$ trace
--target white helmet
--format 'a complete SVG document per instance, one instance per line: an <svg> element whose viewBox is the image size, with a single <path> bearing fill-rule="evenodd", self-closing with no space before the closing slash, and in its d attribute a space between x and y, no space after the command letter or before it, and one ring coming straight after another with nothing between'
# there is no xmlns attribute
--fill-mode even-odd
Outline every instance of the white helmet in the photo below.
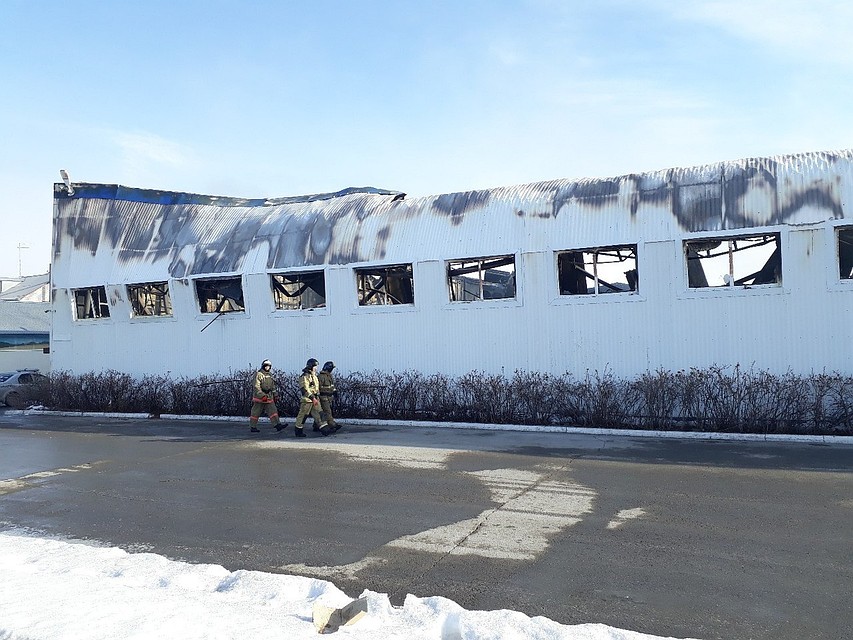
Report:
<svg viewBox="0 0 853 640"><path fill-rule="evenodd" d="M272 364L270 360L269 359L265 359L262 363L262 368L265 368L270 367L271 369Z"/></svg>

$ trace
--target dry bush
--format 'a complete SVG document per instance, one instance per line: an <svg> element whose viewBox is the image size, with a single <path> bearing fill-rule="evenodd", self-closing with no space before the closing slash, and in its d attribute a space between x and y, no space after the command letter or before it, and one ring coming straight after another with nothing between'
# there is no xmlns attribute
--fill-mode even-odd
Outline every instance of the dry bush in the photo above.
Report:
<svg viewBox="0 0 853 640"><path fill-rule="evenodd" d="M459 403L457 410L460 419L464 421L503 424L523 423L527 421L520 409L518 400L519 392L517 388L513 389L509 381L501 375L493 375L478 371L473 371L461 376L456 385L456 397Z"/></svg>
<svg viewBox="0 0 853 640"><path fill-rule="evenodd" d="M393 401L389 386L386 382L386 375L375 369L373 372L368 374L357 372L351 374L345 379L336 379L336 386L339 390L336 406L339 415L345 415L355 417L374 417L381 418L387 416L389 412L389 407Z"/></svg>
<svg viewBox="0 0 853 640"><path fill-rule="evenodd" d="M853 377L834 374L832 383L824 396L824 400L829 420L822 426L823 432L853 434Z"/></svg>
<svg viewBox="0 0 853 640"><path fill-rule="evenodd" d="M55 372L50 374L49 392L45 403L52 408L79 411L122 411L128 404L127 395L132 387L132 378L126 374L110 370L100 373L87 373L79 375L73 375L66 372Z"/></svg>
<svg viewBox="0 0 853 640"><path fill-rule="evenodd" d="M225 415L229 416L248 415L251 404L252 388L255 372L250 370L242 370L222 375L205 375L194 378L179 378L172 383L169 389L170 400L169 411L178 414L201 415Z"/></svg>
<svg viewBox="0 0 853 640"><path fill-rule="evenodd" d="M644 428L664 430L682 429L685 424L683 406L683 393L688 380L688 374L682 371L674 372L663 370L658 370L653 372L646 372L637 379L631 382L632 392L640 408L635 417L636 426Z"/></svg>
<svg viewBox="0 0 853 640"><path fill-rule="evenodd" d="M706 369L693 369L687 374L682 387L684 413L682 417L701 431L764 433L812 433L818 428L814 418L822 415L827 386L821 374L804 378L790 372L780 375L750 368L713 366Z"/></svg>
<svg viewBox="0 0 853 640"><path fill-rule="evenodd" d="M355 373L337 377L336 417L449 421L506 424L554 424L571 426L768 433L853 434L853 378L836 373L801 376L790 372L780 375L735 365L673 372L661 370L647 373L631 380L619 379L609 371L588 371L581 380L567 374L516 371L509 377L473 371L454 378L440 373L427 376L414 371ZM51 373L40 394L49 408L79 411L131 411L157 415L168 412L182 414L248 416L255 371L243 370L227 374L173 379L163 376L146 376L138 381L118 371L74 375L63 371ZM280 414L294 416L300 404L295 374L277 375Z"/></svg>
<svg viewBox="0 0 853 640"><path fill-rule="evenodd" d="M449 421L459 420L460 406L460 400L457 396L456 381L452 378L443 374L435 374L430 376L423 378L419 392L419 404L417 412L418 418L426 420Z"/></svg>
<svg viewBox="0 0 853 640"><path fill-rule="evenodd" d="M583 380L578 381L575 385L575 398L577 415L582 419L582 426L605 428L616 428L634 426L634 420L630 419L632 415L631 408L636 406L636 390L627 382L617 378L609 370L602 373L597 371L587 372Z"/></svg>
<svg viewBox="0 0 853 640"><path fill-rule="evenodd" d="M516 419L528 423L543 425L548 425L555 421L557 413L555 376L548 373L515 371L512 377L507 381L510 400L515 407Z"/></svg>
<svg viewBox="0 0 853 640"><path fill-rule="evenodd" d="M136 405L132 410L136 412L143 412L155 416L168 412L170 408L169 401L170 397L169 392L171 381L167 376L157 375L146 375L139 382L136 395Z"/></svg>

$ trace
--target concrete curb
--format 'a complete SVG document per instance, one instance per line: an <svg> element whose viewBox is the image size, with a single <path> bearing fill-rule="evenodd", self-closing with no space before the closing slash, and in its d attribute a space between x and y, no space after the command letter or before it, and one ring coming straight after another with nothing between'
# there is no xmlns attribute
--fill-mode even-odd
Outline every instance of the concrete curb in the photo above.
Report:
<svg viewBox="0 0 853 640"><path fill-rule="evenodd" d="M516 425L475 423L364 419L345 419L346 424L360 425L397 426L423 428L442 428L476 430L554 433L616 437L705 440L751 442L774 442L813 443L843 445L853 445L853 436L726 433L617 429L609 429L562 426ZM144 413L91 412L51 411L37 408L24 410L9 411L8 414L27 415L54 415L76 417L91 417L137 419L155 419ZM161 414L158 419L192 421L247 422L248 417L193 415Z"/></svg>

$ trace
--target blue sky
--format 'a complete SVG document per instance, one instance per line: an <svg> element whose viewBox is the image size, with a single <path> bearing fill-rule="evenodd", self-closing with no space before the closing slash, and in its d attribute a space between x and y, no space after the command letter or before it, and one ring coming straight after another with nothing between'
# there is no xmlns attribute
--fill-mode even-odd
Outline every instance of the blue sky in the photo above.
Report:
<svg viewBox="0 0 853 640"><path fill-rule="evenodd" d="M606 176L740 158L853 147L853 4L846 0L596 0L465 0L418 2L318 0L153 0L124 2L2 0L0 4L0 183L3 231L0 235L0 276L17 276L19 252L24 274L46 272L50 261L52 185L66 167L73 180L232 196L271 197L333 191L350 186L372 186L425 195L552 179Z"/></svg>

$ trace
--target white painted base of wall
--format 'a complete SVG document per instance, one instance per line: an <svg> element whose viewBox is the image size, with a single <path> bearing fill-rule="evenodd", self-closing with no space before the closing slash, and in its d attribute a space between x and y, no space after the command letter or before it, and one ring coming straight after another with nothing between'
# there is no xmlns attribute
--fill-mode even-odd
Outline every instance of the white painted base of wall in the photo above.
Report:
<svg viewBox="0 0 853 640"><path fill-rule="evenodd" d="M50 355L43 353L42 349L22 350L0 350L0 372L14 371L20 369L36 369L43 373L49 372L51 367Z"/></svg>

